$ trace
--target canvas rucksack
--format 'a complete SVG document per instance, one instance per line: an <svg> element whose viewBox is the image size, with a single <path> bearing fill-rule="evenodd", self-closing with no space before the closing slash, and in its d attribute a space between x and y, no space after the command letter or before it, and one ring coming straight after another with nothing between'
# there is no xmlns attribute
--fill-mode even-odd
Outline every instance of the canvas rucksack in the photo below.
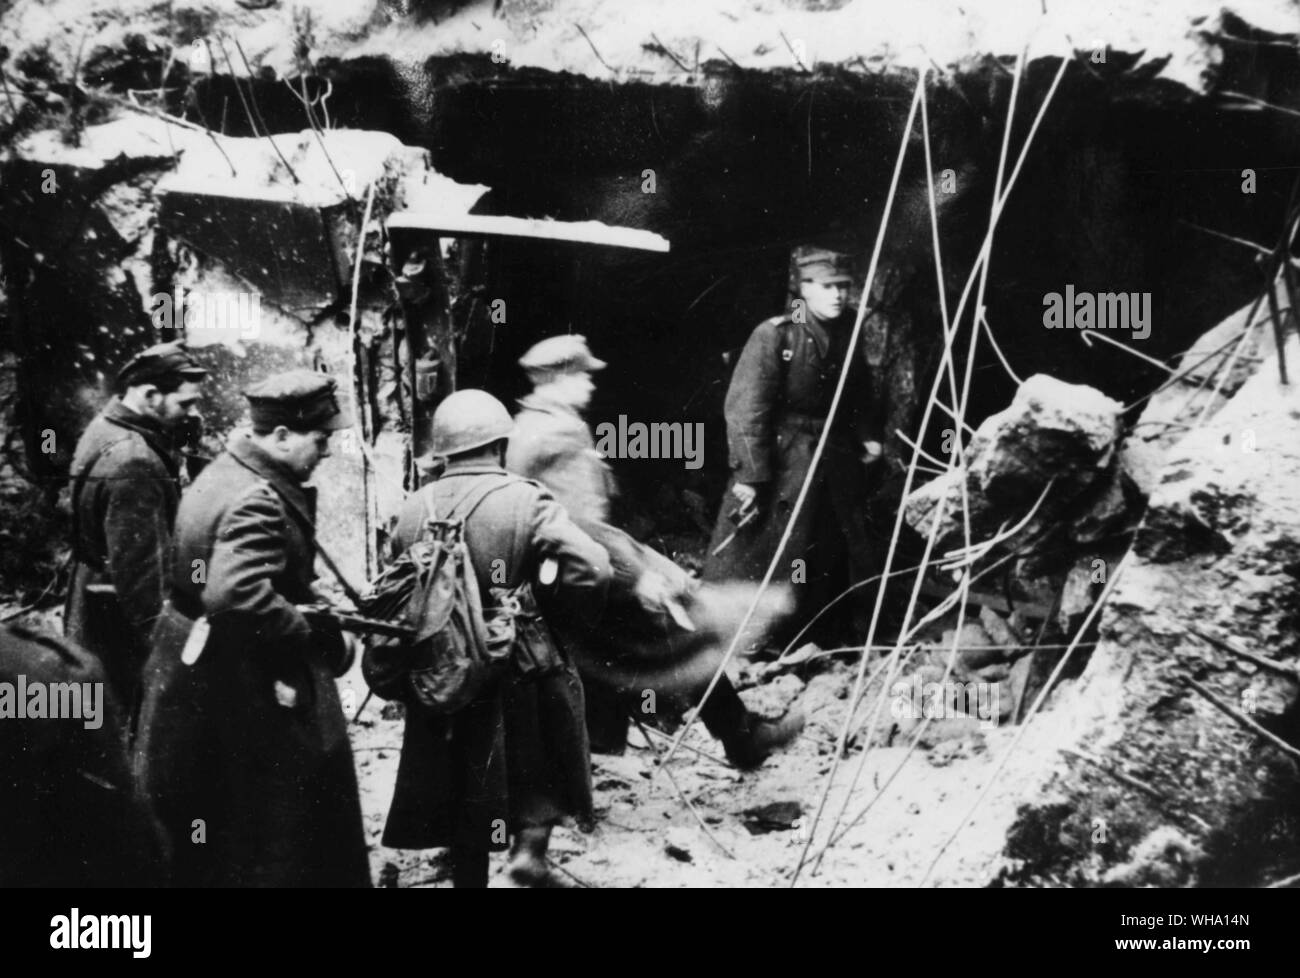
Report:
<svg viewBox="0 0 1300 978"><path fill-rule="evenodd" d="M464 525L487 496L510 483L502 482L469 492L443 516L427 512L421 536L377 578L363 600L362 613L406 626L414 632L414 640L381 640L371 643L363 657L363 673L372 690L383 698L411 703L439 715L451 715L466 706L502 677L509 663L516 636L515 619L520 607L513 593L498 594L490 607L485 610L464 537Z"/></svg>

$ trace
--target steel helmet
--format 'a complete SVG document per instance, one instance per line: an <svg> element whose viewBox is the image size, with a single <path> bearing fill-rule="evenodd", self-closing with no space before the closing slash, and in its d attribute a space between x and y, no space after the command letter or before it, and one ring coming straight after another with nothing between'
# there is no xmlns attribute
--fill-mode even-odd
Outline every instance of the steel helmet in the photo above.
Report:
<svg viewBox="0 0 1300 978"><path fill-rule="evenodd" d="M464 452L487 445L496 440L509 437L513 429L513 422L505 406L496 398L485 391L477 389L466 389L452 393L441 402L433 414L431 453L436 456L446 456Z"/></svg>

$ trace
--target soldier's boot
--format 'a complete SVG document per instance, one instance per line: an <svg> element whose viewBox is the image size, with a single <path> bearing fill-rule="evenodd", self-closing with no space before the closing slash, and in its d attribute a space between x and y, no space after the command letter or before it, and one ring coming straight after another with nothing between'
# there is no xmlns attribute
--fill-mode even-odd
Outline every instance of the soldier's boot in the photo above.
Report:
<svg viewBox="0 0 1300 978"><path fill-rule="evenodd" d="M789 743L803 730L804 718L800 712L792 711L779 721L760 720L750 712L729 680L723 677L702 705L699 715L709 732L722 742L727 758L738 768L745 770L756 768L775 750Z"/></svg>
<svg viewBox="0 0 1300 978"><path fill-rule="evenodd" d="M745 731L729 737L723 741L726 755L733 765L743 770L750 770L758 767L775 751L787 745L797 738L804 728L805 718L800 710L792 710L779 720L759 720L749 716Z"/></svg>
<svg viewBox="0 0 1300 978"><path fill-rule="evenodd" d="M508 872L513 883L525 887L544 887L552 885L552 874L546 858L551 832L551 826L529 826L518 829L509 857Z"/></svg>

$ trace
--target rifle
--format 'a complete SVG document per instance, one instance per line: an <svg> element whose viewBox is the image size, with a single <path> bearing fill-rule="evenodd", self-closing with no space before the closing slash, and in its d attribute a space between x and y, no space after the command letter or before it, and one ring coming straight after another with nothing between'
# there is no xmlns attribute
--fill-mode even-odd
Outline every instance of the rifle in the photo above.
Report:
<svg viewBox="0 0 1300 978"><path fill-rule="evenodd" d="M314 619L318 621L329 619L337 623L341 629L360 634L372 634L414 641L415 633L413 629L386 621L366 617L349 610L342 609L323 603L307 605L299 605L298 609L310 622Z"/></svg>

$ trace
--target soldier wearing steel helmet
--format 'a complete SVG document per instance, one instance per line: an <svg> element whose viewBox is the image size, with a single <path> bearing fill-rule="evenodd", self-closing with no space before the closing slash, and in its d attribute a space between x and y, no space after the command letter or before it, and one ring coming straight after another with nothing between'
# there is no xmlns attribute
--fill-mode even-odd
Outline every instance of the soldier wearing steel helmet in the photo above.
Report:
<svg viewBox="0 0 1300 978"><path fill-rule="evenodd" d="M584 823L592 818L591 778L582 684L568 657L550 638L544 621L533 620L527 655L517 646L510 674L494 688L451 717L437 716L409 705L396 787L383 839L385 845L398 848L450 847L456 887L486 886L490 851L504 849L512 836L509 875L519 885L553 885L545 859L552 827L566 814ZM493 589L515 589L527 583L546 618L580 619L600 615L611 574L608 553L574 524L553 497L537 483L506 472L502 462L513 425L504 405L483 390L464 390L449 395L436 409L432 423L432 452L447 459L441 476L406 500L393 533L398 554L417 541L428 518L464 519L464 536L481 594L488 603Z"/></svg>

